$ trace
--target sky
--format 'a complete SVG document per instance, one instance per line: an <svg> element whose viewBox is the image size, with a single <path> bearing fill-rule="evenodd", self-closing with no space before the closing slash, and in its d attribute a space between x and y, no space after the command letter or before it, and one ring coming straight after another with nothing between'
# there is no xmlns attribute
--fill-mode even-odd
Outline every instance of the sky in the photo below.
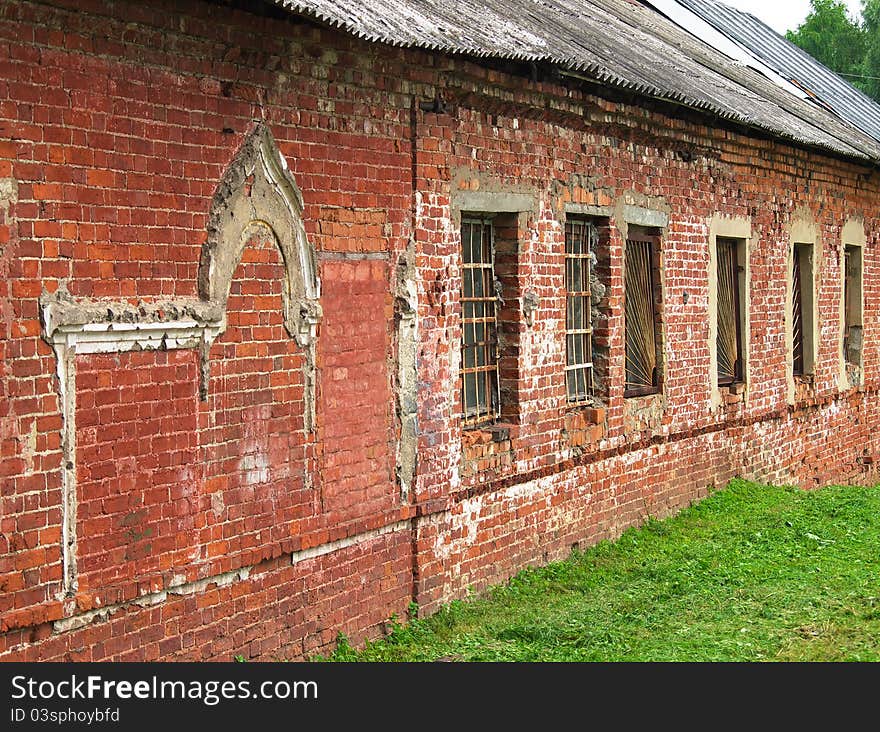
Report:
<svg viewBox="0 0 880 732"><path fill-rule="evenodd" d="M750 13L784 36L786 30L795 30L805 19L810 9L810 0L722 0L725 4ZM844 0L850 16L855 18L859 17L861 4L860 0Z"/></svg>

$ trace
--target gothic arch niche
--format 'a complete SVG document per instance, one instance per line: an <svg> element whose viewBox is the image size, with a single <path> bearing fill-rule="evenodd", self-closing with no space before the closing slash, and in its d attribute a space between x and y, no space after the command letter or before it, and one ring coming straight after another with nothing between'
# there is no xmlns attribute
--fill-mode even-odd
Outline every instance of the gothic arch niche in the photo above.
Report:
<svg viewBox="0 0 880 732"><path fill-rule="evenodd" d="M255 557L263 560L278 542L301 531L300 522L315 511L316 495L313 490L314 440L305 428L304 373L306 353L288 334L283 317L283 284L286 268L275 231L262 220L254 220L241 232L246 244L230 285L225 314L225 332L214 341L209 352L212 366L211 387L201 411L200 447L203 478L200 500L204 528L198 543L199 559L210 563L223 556L220 566L211 564L210 574L223 571L222 561L253 563ZM242 554L250 554L250 559L240 559Z"/></svg>
<svg viewBox="0 0 880 732"><path fill-rule="evenodd" d="M298 533L299 522L315 510L315 360L317 328L321 313L315 253L305 234L302 197L267 127L259 124L250 131L219 183L209 213L206 242L202 250L198 281L200 299L210 304L217 317L216 335L202 346L203 427L201 437L204 494L200 497L205 523L198 543L201 559L210 562L236 555L265 558L276 542ZM208 363L212 372L210 386L207 380Z"/></svg>
<svg viewBox="0 0 880 732"><path fill-rule="evenodd" d="M300 504L279 506L292 519L305 501L313 499L309 490L314 472L315 344L321 312L315 253L304 232L302 197L267 127L258 123L251 129L218 185L210 210L206 243L202 250L198 276L198 297L137 302L73 297L64 286L39 298L44 339L55 349L61 417L61 581L56 599L65 599L64 615L72 618L78 611L73 599L79 590L81 524L91 516L89 507L80 516L80 504L88 485L91 456L79 466L77 418L77 368L95 369L107 364L106 354L126 354L123 369L133 364L149 375L155 371L152 366L173 357L177 387L168 403L178 410L166 423L181 426L180 415L193 419L185 433L196 430L198 406L186 401L194 395L186 387L186 357L150 355L155 352L199 349L200 357L199 397L207 402L209 359L214 343L222 350L231 287L242 259L247 260L241 271L245 273L254 252L244 254L255 241L273 262L270 285L274 300L258 315L271 314L275 340L297 356L287 360L289 373L296 374L298 383L277 400L281 414L269 418L282 421L274 425L249 425L250 415L238 421L250 442L228 475L242 475L248 489L257 485L265 492L271 490L269 458L290 454L290 459L275 471L274 484L280 484L293 472L286 467L302 449ZM212 428L209 424L201 449L212 452L212 459L201 463L221 462L226 444ZM224 514L224 491L209 489L207 499L216 517ZM168 466L173 467L171 454L180 447L170 431L161 434ZM141 581L145 565L134 556L128 560L133 572L120 581ZM178 497L170 510L185 523L187 504ZM94 585L116 584L116 577L104 578ZM157 456L151 451L144 463L151 466ZM225 364L220 371L234 370L236 364ZM275 368L272 361L258 376ZM129 449L136 452L137 440L129 442ZM139 452L129 455L138 466ZM132 488L122 495L137 498ZM87 586L95 577L85 577Z"/></svg>
<svg viewBox="0 0 880 732"><path fill-rule="evenodd" d="M249 241L257 230L267 232L277 245L283 261L282 294L283 321L286 331L304 351L304 430L311 432L314 426L315 394L315 342L321 314L320 291L315 252L306 235L302 215L304 206L302 196L267 126L259 122L249 133L225 173L214 196L207 224L208 237L201 254L198 279L199 297L216 307L220 314L219 336L227 327L226 308L234 275ZM206 342L203 350L202 399L207 397L210 342Z"/></svg>

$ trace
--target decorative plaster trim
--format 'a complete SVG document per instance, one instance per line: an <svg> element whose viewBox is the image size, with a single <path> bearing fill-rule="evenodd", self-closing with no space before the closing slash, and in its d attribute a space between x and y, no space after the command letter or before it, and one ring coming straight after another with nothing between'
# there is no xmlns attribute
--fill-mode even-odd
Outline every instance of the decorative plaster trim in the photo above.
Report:
<svg viewBox="0 0 880 732"><path fill-rule="evenodd" d="M200 347L204 341L212 342L220 331L220 325L199 323L193 319L167 322L130 324L124 323L88 323L57 328L51 339L53 346L62 346L76 350L76 354L86 354L124 352L135 350L168 350Z"/></svg>
<svg viewBox="0 0 880 732"><path fill-rule="evenodd" d="M668 226L669 217L666 212L625 204L623 208L623 217L626 223L630 225L653 227L664 229Z"/></svg>

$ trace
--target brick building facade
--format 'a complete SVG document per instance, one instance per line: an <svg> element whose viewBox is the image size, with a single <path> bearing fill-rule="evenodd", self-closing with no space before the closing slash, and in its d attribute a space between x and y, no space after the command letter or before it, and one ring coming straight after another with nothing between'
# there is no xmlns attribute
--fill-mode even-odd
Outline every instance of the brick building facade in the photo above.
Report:
<svg viewBox="0 0 880 732"><path fill-rule="evenodd" d="M735 476L803 486L877 481L880 369L880 189L879 154L799 140L585 76L547 74L548 66L378 43L266 3L3 0L0 14L0 660L207 660L299 658L331 648L339 631L358 641L381 634L388 617L436 607L655 517L671 514Z"/></svg>

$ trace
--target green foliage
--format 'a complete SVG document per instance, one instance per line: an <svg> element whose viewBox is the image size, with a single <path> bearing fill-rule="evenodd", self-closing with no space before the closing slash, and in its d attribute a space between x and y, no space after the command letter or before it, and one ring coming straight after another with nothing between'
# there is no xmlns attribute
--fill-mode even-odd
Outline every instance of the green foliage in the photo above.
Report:
<svg viewBox="0 0 880 732"><path fill-rule="evenodd" d="M332 660L346 662L357 660L357 654L350 644L346 635L341 632L337 634L336 645L336 649L332 655ZM325 660L320 658L312 660Z"/></svg>
<svg viewBox="0 0 880 732"><path fill-rule="evenodd" d="M862 13L866 42L866 50L861 70L861 74L865 77L862 82L864 91L874 99L880 101L880 0L863 0L862 7Z"/></svg>
<svg viewBox="0 0 880 732"><path fill-rule="evenodd" d="M642 527L629 529L615 542L606 541L573 553L566 561L524 571L475 600L452 602L432 616L402 624L394 621L389 636L354 652L343 635L330 661L755 661L759 660L824 661L880 661L880 488L832 487L809 492L736 480L668 520L649 519Z"/></svg>
<svg viewBox="0 0 880 732"><path fill-rule="evenodd" d="M811 11L801 25L794 31L786 32L786 38L797 45L830 69L842 75L852 84L865 91L864 79L856 78L863 73L863 68L868 42L868 37L860 22L850 19L847 14L846 5L838 0L811 0ZM869 0L869 4L876 4L877 0Z"/></svg>

